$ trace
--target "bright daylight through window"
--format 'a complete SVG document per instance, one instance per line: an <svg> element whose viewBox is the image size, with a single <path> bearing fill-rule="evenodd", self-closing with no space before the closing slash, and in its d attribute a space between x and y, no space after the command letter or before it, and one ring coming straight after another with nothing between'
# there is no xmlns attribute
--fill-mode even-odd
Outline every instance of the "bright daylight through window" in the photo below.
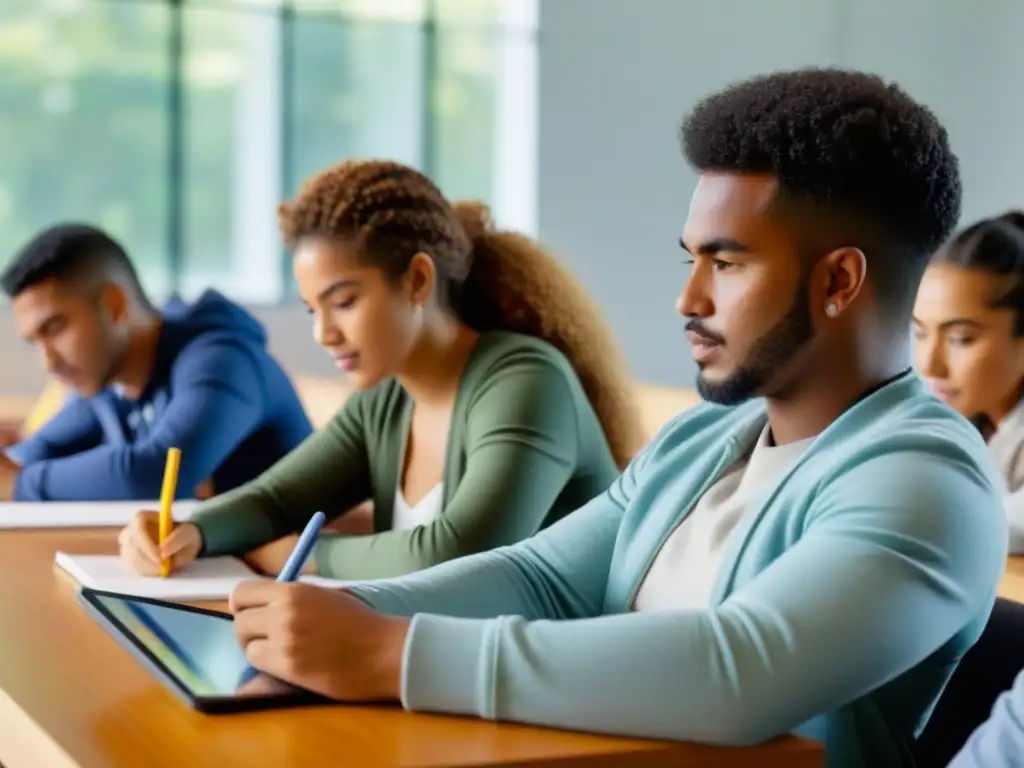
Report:
<svg viewBox="0 0 1024 768"><path fill-rule="evenodd" d="M389 157L416 165L435 178L449 197L474 196L488 200L500 224L534 233L536 226L536 0L2 0L0 10L0 263L39 229L61 220L87 221L105 228L126 245L154 296L194 295L211 285L244 302L275 302L290 294L287 260L276 229L275 207L307 175L346 156Z"/></svg>

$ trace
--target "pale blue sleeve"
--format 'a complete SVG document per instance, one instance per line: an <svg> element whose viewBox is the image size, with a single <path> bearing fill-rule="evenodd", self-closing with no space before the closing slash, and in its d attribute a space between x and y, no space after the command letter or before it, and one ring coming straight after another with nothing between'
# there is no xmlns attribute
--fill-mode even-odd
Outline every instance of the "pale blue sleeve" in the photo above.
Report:
<svg viewBox="0 0 1024 768"><path fill-rule="evenodd" d="M881 685L920 662L991 604L1004 561L1006 538L998 494L976 464L929 454L882 452L831 482L816 499L814 516L801 540L750 582L713 610L610 615L593 618L604 582L617 506L606 496L539 539L540 547L519 546L499 555L425 573L407 600L388 598L378 605L474 616L512 614L489 619L460 618L423 613L414 615L405 647L401 699L408 709L464 714L578 730L732 745L760 743ZM435 580L442 596L426 597ZM555 562L543 562L539 554L558 554ZM842 599L843 595L871 596L866 599Z"/></svg>
<svg viewBox="0 0 1024 768"><path fill-rule="evenodd" d="M529 619L578 619L598 616L602 612L607 583L623 516L658 439L637 456L606 492L534 536L515 544L460 558L409 575L349 585L346 589L385 614L403 616L430 614L465 618L484 619L510 614Z"/></svg>
<svg viewBox="0 0 1024 768"><path fill-rule="evenodd" d="M383 613L406 616L430 614L469 618L488 618L501 615L516 615L531 619L574 619L597 616L601 611L613 552L627 497L625 489L632 481L628 470L608 491L538 534L517 544L461 558L402 577L366 582L347 589Z"/></svg>
<svg viewBox="0 0 1024 768"><path fill-rule="evenodd" d="M1024 670L1016 677L1013 687L998 698L989 719L975 730L963 748L950 764L948 768L1022 768L1024 764Z"/></svg>

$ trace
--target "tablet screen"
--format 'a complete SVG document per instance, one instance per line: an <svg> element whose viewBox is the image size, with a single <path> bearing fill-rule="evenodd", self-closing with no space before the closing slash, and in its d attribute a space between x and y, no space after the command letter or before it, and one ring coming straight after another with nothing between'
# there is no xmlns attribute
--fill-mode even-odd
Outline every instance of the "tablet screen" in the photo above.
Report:
<svg viewBox="0 0 1024 768"><path fill-rule="evenodd" d="M94 599L126 634L130 635L160 664L196 697L227 697L272 694L296 689L262 675L252 679L247 661L235 635L231 617L204 614L181 607L163 605L106 594L95 594Z"/></svg>

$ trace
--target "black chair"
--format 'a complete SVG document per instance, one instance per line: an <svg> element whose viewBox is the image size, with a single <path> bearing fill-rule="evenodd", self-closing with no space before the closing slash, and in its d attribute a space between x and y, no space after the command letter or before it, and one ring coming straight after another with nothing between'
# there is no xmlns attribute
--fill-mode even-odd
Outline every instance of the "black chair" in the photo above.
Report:
<svg viewBox="0 0 1024 768"><path fill-rule="evenodd" d="M978 641L965 655L952 676L916 745L915 761L918 768L945 768L977 727L987 720L998 695L1011 687L1017 675L1024 667L1024 604L1000 598L996 602L986 627Z"/></svg>

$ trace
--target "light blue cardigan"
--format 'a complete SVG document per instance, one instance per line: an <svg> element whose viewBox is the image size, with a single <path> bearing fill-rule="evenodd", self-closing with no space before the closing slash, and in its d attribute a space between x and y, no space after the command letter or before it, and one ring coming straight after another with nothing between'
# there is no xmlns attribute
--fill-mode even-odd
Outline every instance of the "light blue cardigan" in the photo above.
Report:
<svg viewBox="0 0 1024 768"><path fill-rule="evenodd" d="M767 420L761 400L732 409L704 404L674 419L605 494L540 534L519 544L451 562L413 575L353 586L355 594L387 614L414 615L405 648L401 701L411 710L448 712L582 730L743 746L791 731L826 742L829 766L898 766L960 657L977 640L992 606L1008 548L1000 480L977 429L933 397L918 376L909 373L865 397L822 432L779 485L748 513L730 540L709 610L633 614L631 606L644 575L662 544L721 472L755 440Z"/></svg>

